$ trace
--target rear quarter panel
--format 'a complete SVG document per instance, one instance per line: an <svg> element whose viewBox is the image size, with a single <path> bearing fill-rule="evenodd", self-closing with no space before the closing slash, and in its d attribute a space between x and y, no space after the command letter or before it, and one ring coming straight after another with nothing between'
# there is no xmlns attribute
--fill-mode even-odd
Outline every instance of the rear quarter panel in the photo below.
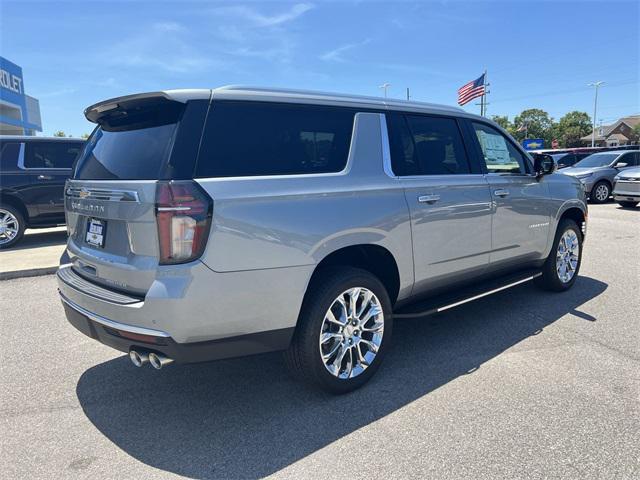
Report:
<svg viewBox="0 0 640 480"><path fill-rule="evenodd" d="M217 272L227 272L294 267L317 264L330 253L344 247L360 244L380 245L390 251L396 259L400 275L400 298L409 294L413 281L413 264L409 215L402 188L397 181L384 174L382 153L383 149L379 114L359 112L356 116L348 163L344 171L334 174L202 179L197 180L214 200L213 222L208 244L202 260L211 269Z"/></svg>

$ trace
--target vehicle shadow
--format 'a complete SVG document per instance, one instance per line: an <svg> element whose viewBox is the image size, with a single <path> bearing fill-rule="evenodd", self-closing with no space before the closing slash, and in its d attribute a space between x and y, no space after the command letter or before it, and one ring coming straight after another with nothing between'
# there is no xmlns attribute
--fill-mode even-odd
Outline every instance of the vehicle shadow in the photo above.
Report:
<svg viewBox="0 0 640 480"><path fill-rule="evenodd" d="M366 425L376 421L462 375L472 374L485 363L519 342L539 333L547 326L569 313L591 322L597 319L578 310L580 306L602 293L608 285L592 278L580 277L572 290L561 294L541 292L529 283L430 317L397 321L394 330L394 345L383 366L369 384L357 391L343 396L327 395L293 381L287 376L279 353L198 365L173 366L159 372L149 368L135 369L125 356L100 364L86 371L78 381L76 393L86 416L97 428L127 454L153 467L193 478L259 478L276 472Z"/></svg>
<svg viewBox="0 0 640 480"><path fill-rule="evenodd" d="M18 244L10 249L12 251L59 245L64 245L67 241L67 234L66 229L58 229L54 230L48 229L43 230L33 229L28 229L23 237Z"/></svg>

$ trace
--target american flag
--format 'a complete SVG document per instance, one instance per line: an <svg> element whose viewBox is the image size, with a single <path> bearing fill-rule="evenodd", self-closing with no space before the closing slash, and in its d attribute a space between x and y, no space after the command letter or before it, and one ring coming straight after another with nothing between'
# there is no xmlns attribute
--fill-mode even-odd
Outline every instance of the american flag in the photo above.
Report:
<svg viewBox="0 0 640 480"><path fill-rule="evenodd" d="M462 106L472 100L485 94L485 73L477 79L470 82L459 88L458 93L458 104Z"/></svg>

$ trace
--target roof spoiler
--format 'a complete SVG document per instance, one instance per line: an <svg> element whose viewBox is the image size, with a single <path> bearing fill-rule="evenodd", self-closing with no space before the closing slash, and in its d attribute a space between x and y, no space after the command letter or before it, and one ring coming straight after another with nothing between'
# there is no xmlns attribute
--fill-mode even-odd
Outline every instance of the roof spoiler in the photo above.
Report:
<svg viewBox="0 0 640 480"><path fill-rule="evenodd" d="M88 107L84 111L84 115L90 122L100 124L102 120L115 114L122 113L135 108L160 104L183 103L164 92L151 92L118 97L114 98L97 103Z"/></svg>

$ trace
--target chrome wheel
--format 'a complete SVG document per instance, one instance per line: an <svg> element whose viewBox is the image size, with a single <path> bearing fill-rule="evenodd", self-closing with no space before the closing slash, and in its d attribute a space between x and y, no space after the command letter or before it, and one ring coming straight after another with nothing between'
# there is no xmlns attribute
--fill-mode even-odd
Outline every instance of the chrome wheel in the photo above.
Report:
<svg viewBox="0 0 640 480"><path fill-rule="evenodd" d="M575 230L569 229L565 231L560 239L557 250L556 259L556 270L559 278L562 283L567 283L572 280L576 272L578 266L580 249L579 240Z"/></svg>
<svg viewBox="0 0 640 480"><path fill-rule="evenodd" d="M0 209L0 245L6 244L10 242L18 235L19 229L19 223L17 219L11 212L4 209Z"/></svg>
<svg viewBox="0 0 640 480"><path fill-rule="evenodd" d="M319 341L319 347L322 360L326 369L334 376L341 379L353 378L361 374L374 360L382 342L384 330L384 313L380 302L373 292L365 288L355 287L344 292L337 297L327 311L322 323Z"/></svg>
<svg viewBox="0 0 640 480"><path fill-rule="evenodd" d="M609 197L609 189L607 185L603 183L604 184L597 185L595 190L594 193L594 197L595 197L597 201L602 202L606 201Z"/></svg>

